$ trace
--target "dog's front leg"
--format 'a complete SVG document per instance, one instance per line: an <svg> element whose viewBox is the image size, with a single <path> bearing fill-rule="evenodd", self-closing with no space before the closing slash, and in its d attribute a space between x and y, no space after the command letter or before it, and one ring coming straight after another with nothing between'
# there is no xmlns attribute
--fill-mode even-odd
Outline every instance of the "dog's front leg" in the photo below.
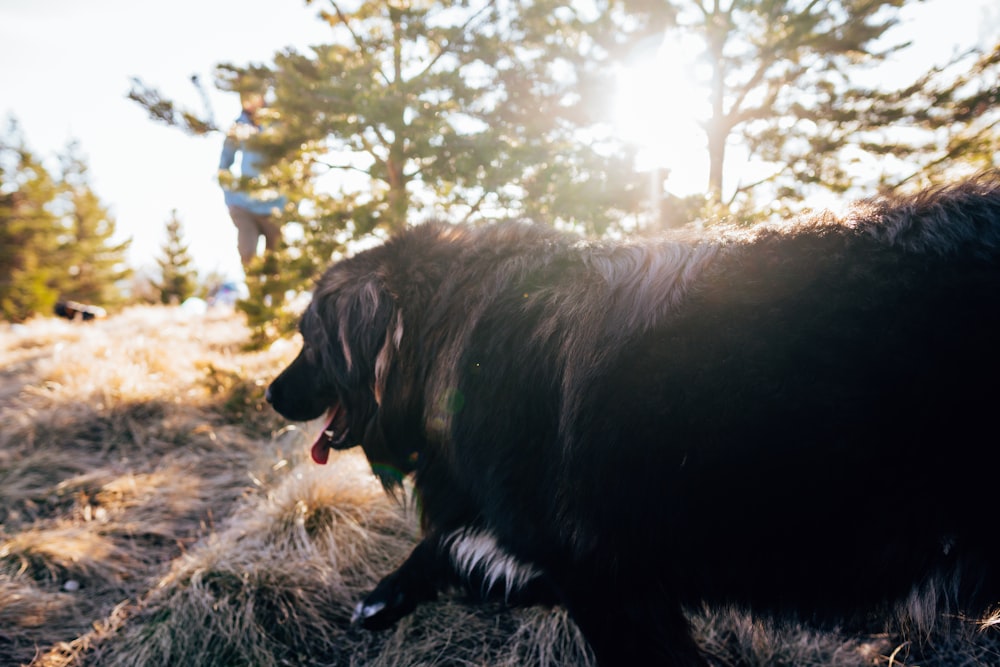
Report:
<svg viewBox="0 0 1000 667"><path fill-rule="evenodd" d="M400 567L382 579L376 587L356 607L352 620L371 630L377 630L389 627L414 610L418 604L435 599L438 592L452 582L453 570L450 558L443 546L443 538L441 532L433 532L419 543Z"/></svg>

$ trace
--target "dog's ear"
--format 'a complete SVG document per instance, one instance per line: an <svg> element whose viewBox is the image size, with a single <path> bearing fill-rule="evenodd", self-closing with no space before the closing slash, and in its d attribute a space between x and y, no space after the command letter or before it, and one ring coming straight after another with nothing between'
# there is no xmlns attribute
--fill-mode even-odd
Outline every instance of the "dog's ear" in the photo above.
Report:
<svg viewBox="0 0 1000 667"><path fill-rule="evenodd" d="M354 386L371 381L376 401L380 403L384 389L386 377L400 345L403 333L402 315L393 297L376 276L340 291L337 297L337 337L344 356L348 382Z"/></svg>
<svg viewBox="0 0 1000 667"><path fill-rule="evenodd" d="M403 334L403 321L401 311L397 308L393 317L393 321L386 331L384 342L376 358L375 369L375 378L373 390L376 402L381 406L389 373L400 347Z"/></svg>

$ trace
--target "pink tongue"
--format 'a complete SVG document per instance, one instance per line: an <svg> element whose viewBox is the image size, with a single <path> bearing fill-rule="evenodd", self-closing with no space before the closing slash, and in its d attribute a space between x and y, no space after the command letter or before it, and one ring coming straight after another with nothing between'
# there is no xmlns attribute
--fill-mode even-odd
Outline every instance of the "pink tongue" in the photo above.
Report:
<svg viewBox="0 0 1000 667"><path fill-rule="evenodd" d="M311 455L314 462L320 465L323 465L327 463L329 456L329 447L325 435L321 434L320 438L316 441L311 450Z"/></svg>
<svg viewBox="0 0 1000 667"><path fill-rule="evenodd" d="M328 418L326 426L320 433L312 447L311 451L311 455L314 462L320 465L324 465L328 462L332 439L331 435L334 431L334 424L341 411L341 407L337 403L327 414Z"/></svg>
<svg viewBox="0 0 1000 667"><path fill-rule="evenodd" d="M336 432L333 426L343 409L338 402L327 413L326 427L321 431L313 444L312 453L313 460L320 465L325 465L330 458L330 446L333 445L333 434Z"/></svg>

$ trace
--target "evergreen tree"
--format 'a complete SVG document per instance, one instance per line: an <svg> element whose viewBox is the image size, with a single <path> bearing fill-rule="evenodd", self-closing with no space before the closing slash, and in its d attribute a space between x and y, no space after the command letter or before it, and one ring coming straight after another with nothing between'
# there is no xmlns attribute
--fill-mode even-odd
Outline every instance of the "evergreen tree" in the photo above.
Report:
<svg viewBox="0 0 1000 667"><path fill-rule="evenodd" d="M59 224L52 207L62 188L54 177L25 145L16 124L12 121L6 137L0 138L0 314L9 321L20 322L37 313L50 313L59 295L53 284L58 268L50 262L58 246Z"/></svg>
<svg viewBox="0 0 1000 667"><path fill-rule="evenodd" d="M952 121L946 119L961 108L958 99L968 79L936 76L936 95L919 94L930 78L896 88L884 80L875 85L861 85L865 73L869 82L889 56L910 46L907 42L886 43L886 32L899 21L899 10L907 0L833 0L829 2L801 2L795 0L666 0L660 19L666 19L668 39L679 34L698 35L705 46L701 61L707 66L706 97L712 112L704 127L709 163L706 187L712 201L722 204L724 191L731 194L725 203L755 209L757 201L798 200L817 188L844 193L854 182L853 164L877 165L886 154L929 155L935 138L898 131L905 118L899 106L920 107L916 99L935 102L919 120L932 134ZM737 140L754 160L771 166L758 180L731 186L723 182L728 147ZM982 79L995 89L996 68ZM922 170L934 165L931 159L917 163Z"/></svg>
<svg viewBox="0 0 1000 667"><path fill-rule="evenodd" d="M54 285L59 288L62 297L107 308L121 305L125 300L120 286L131 274L131 270L126 264L126 254L132 240L115 241L116 222L91 187L89 180L89 169L76 144L71 143L61 156L64 193L61 204L63 230L57 256L59 265L65 271L56 275Z"/></svg>
<svg viewBox="0 0 1000 667"><path fill-rule="evenodd" d="M299 269L304 266L312 267L311 263L303 263L284 249L255 258L246 271L248 298L237 301L237 308L245 314L250 334L246 349L260 349L279 337L293 332L298 322L299 313L290 312L286 307L286 296L301 290L308 280L316 276L303 274Z"/></svg>
<svg viewBox="0 0 1000 667"><path fill-rule="evenodd" d="M637 209L643 188L629 167L632 156L599 125L609 107L610 57L616 45L607 8L618 3L599 3L586 11L552 1L497 3L393 2L370 0L346 7L334 0L320 16L331 26L331 41L303 53L288 51L277 54L272 66L219 66L216 85L229 90L272 88L275 98L271 107L273 132L264 133L259 141L277 166L257 187L277 187L310 206L298 212L298 221L313 227L305 236L329 248L378 228L389 232L428 215L466 220L523 215L573 225L597 232ZM214 126L178 108L137 80L129 94L157 119L199 134Z"/></svg>
<svg viewBox="0 0 1000 667"><path fill-rule="evenodd" d="M193 265L193 260L183 236L183 227L175 209L165 225L166 239L161 248L161 255L156 261L160 268L160 280L154 285L159 292L161 304L179 304L194 294L197 287L197 272Z"/></svg>
<svg viewBox="0 0 1000 667"><path fill-rule="evenodd" d="M364 175L356 188L343 187L339 196L351 199L351 220L361 233L380 225L392 232L413 220L414 215L433 213L467 220L524 215L601 230L630 206L627 157L611 139L594 132L586 141L582 134L598 120L594 103L609 81L599 65L607 60L607 49L587 35L602 18L600 13L586 15L560 2L478 3L460 6L443 2L399 3L371 0L346 11L337 1L322 15L332 27L332 41L308 54L279 53L272 74L283 130L275 147L287 159L291 173L323 174L330 170Z"/></svg>
<svg viewBox="0 0 1000 667"><path fill-rule="evenodd" d="M878 174L882 188L925 187L953 177L956 173L994 169L1000 164L1000 40L990 51L971 50L960 54L949 63L925 73L910 85L898 90L862 90L856 92L851 107L863 110L888 127L905 128L907 133L869 132L862 137L865 150L879 157L883 167Z"/></svg>
<svg viewBox="0 0 1000 667"><path fill-rule="evenodd" d="M280 309L282 285L300 288L353 239L396 230L416 220L431 216L473 221L496 217L528 216L598 232L639 208L643 189L629 167L632 157L605 132L586 132L599 121L592 102L598 98L606 106L608 47L587 33L605 20L603 12L582 12L554 1L499 3L392 2L369 0L347 7L334 0L320 16L331 26L331 41L303 53L288 51L276 55L273 66L219 66L216 85L231 91L273 89L269 130L256 137L259 149L272 157L273 169L248 187L276 188L304 205L285 220L301 226L297 241L281 255L281 275L264 273L270 262L259 262L247 271L254 313L244 304L250 320L265 325ZM213 129L213 125L177 108L137 80L129 94L156 118L197 134Z"/></svg>
<svg viewBox="0 0 1000 667"><path fill-rule="evenodd" d="M49 314L58 298L63 298L106 307L118 305L124 300L118 285L131 274L125 263L125 253L130 242L114 242L115 223L90 186L85 162L74 145L70 145L61 157L61 169L51 172L26 145L14 121L6 136L0 139L0 312L9 320L20 321L34 314Z"/></svg>

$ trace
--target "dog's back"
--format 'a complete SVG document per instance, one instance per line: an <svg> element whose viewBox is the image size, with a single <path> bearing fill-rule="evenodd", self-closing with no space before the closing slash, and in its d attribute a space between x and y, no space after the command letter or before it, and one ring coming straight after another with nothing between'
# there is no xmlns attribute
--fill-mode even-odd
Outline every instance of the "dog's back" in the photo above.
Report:
<svg viewBox="0 0 1000 667"><path fill-rule="evenodd" d="M472 477L502 543L529 562L545 563L587 633L602 654L631 655L609 633L645 636L682 623L664 601L746 605L755 610L816 620L864 622L898 612L900 621L926 627L943 612L983 613L1000 600L1000 535L994 530L992 505L1000 452L996 444L997 379L1000 375L1000 187L989 179L911 199L867 203L846 219L816 218L793 227L756 229L679 263L676 272L698 265L675 289L682 298L639 295L652 265L620 257L617 272L602 267L603 248L585 248L583 264L553 263L540 281L544 296L533 297L530 283L510 287L521 303L504 302L484 315L463 356L463 367L501 370L465 373L458 382L465 408L453 417L460 476ZM582 301L607 274L631 286L632 318L618 317L616 301ZM631 630L611 617L624 609L641 610L630 615ZM680 646L673 658L682 663L691 656Z"/></svg>
<svg viewBox="0 0 1000 667"><path fill-rule="evenodd" d="M359 439L376 468L414 473L428 534L409 558L358 605L357 618L370 627L383 627L407 613L458 574L515 587L541 581L568 607L602 664L703 664L683 616L685 606L740 605L788 619L869 623L894 618L923 627L943 613L981 614L1000 601L1000 540L991 511L1000 452L996 444L996 379L1000 375L1000 175L908 198L865 202L844 218L821 216L792 225L755 228L695 240L593 245L529 225L418 228L330 270L324 278L303 333L320 355L302 355L268 393L278 409L295 415L294 384L315 382L329 394L307 411L314 418L332 401L331 436L316 443L323 450Z"/></svg>

